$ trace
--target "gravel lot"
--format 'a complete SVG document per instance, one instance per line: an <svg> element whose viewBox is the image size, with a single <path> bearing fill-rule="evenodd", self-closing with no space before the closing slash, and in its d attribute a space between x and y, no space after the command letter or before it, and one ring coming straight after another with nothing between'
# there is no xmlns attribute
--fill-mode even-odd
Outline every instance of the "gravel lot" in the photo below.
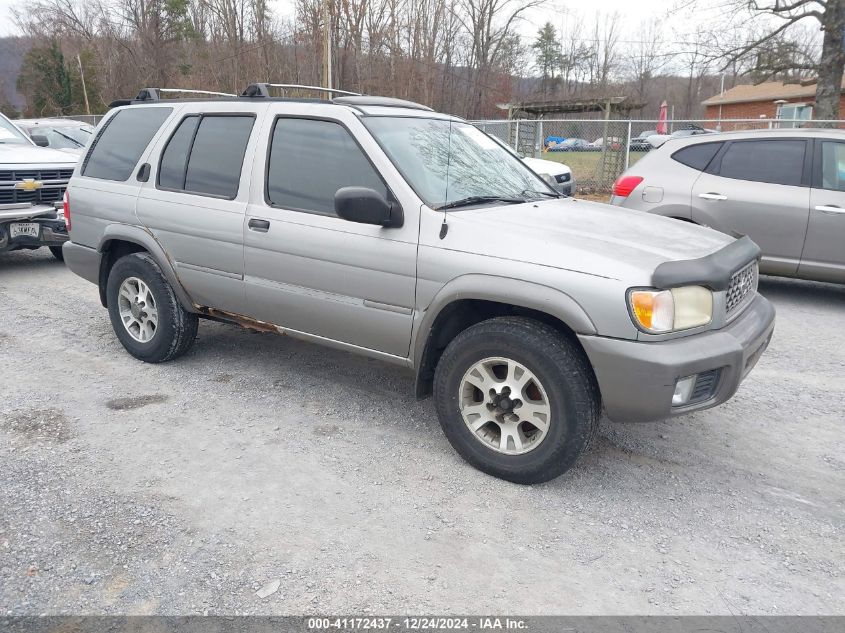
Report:
<svg viewBox="0 0 845 633"><path fill-rule="evenodd" d="M276 336L203 321L194 350L176 362L151 367L133 359L118 345L94 287L63 268L46 250L0 256L0 614L380 613L659 614L845 614L843 523L845 494L845 287L764 278L760 290L778 305L778 322L773 343L734 399L720 408L662 423L618 425L604 421L598 441L574 470L551 483L525 488L485 476L464 464L442 436L431 401L414 401L411 377L387 365Z"/></svg>

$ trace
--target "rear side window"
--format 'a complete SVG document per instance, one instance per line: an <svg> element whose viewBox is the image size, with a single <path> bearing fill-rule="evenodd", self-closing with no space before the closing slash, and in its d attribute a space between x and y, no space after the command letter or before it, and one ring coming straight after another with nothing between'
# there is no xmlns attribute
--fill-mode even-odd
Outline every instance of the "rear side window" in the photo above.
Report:
<svg viewBox="0 0 845 633"><path fill-rule="evenodd" d="M92 147L83 165L82 176L115 181L124 181L128 179L145 149L166 118L171 114L173 108L159 107L140 107L120 111L109 120L93 142Z"/></svg>
<svg viewBox="0 0 845 633"><path fill-rule="evenodd" d="M703 171L718 152L722 146L721 142L716 143L705 143L692 145L681 149L671 155L674 160L699 171Z"/></svg>
<svg viewBox="0 0 845 633"><path fill-rule="evenodd" d="M161 159L158 175L158 184L162 187L170 189L184 189L187 160L199 120L198 115L185 118L170 139Z"/></svg>
<svg viewBox="0 0 845 633"><path fill-rule="evenodd" d="M246 149L254 122L254 116L204 115L186 117L171 137L162 155L157 184L162 188L233 199L237 194Z"/></svg>
<svg viewBox="0 0 845 633"><path fill-rule="evenodd" d="M845 143L824 141L820 143L822 156L821 163L821 178L820 187L824 189L839 191L845 191Z"/></svg>
<svg viewBox="0 0 845 633"><path fill-rule="evenodd" d="M724 177L756 182L797 186L801 185L806 144L805 140L761 140L759 141L736 141L731 143L722 157L719 175Z"/></svg>
<svg viewBox="0 0 845 633"><path fill-rule="evenodd" d="M275 125L272 138L267 177L267 200L274 206L326 215L334 215L334 196L338 189L349 186L358 186L371 188L387 197L387 188L365 155L347 130L339 124L327 121L279 118Z"/></svg>

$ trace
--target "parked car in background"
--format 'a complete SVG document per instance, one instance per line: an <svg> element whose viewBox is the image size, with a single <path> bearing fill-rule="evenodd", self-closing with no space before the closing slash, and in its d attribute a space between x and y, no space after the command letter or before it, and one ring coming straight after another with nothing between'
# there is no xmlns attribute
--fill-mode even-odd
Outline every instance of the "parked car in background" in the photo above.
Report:
<svg viewBox="0 0 845 633"><path fill-rule="evenodd" d="M467 121L402 100L347 95L326 101L262 98L268 86L253 85L240 97L206 100L131 100L106 116L67 192L72 239L63 247L68 268L97 285L116 336L130 355L149 363L165 362L184 354L194 342L200 317L276 332L389 362L415 372L417 397L433 395L443 431L458 454L488 474L524 484L545 481L567 471L596 436L602 408L617 421L655 420L716 406L730 398L769 344L774 326L774 308L755 288L758 247L748 238L738 240L704 228L560 195L526 165Z"/></svg>
<svg viewBox="0 0 845 633"><path fill-rule="evenodd" d="M78 155L83 151L93 137L94 127L86 123L70 119L46 118L48 119L20 119L13 122L33 139L38 139L37 144L55 149L59 149L69 151ZM41 140L46 138L46 143Z"/></svg>
<svg viewBox="0 0 845 633"><path fill-rule="evenodd" d="M67 240L67 231L63 211L59 208L68 182L74 170L77 158L65 152L36 146L32 139L15 126L9 119L0 114L0 252L23 249L49 248L55 257L62 259L61 245Z"/></svg>
<svg viewBox="0 0 845 633"><path fill-rule="evenodd" d="M653 147L659 147L668 140L676 138L684 138L694 136L717 133L717 130L704 128L692 124L684 128L676 130L667 135L656 134L646 137L647 142Z"/></svg>
<svg viewBox="0 0 845 633"><path fill-rule="evenodd" d="M762 249L761 273L845 283L845 132L837 130L783 129L696 135L669 140L658 150L650 152L618 179L614 187L612 203L623 207L671 217L714 228L731 235L749 235Z"/></svg>
<svg viewBox="0 0 845 633"><path fill-rule="evenodd" d="M493 135L489 135L493 140L507 151L521 160L536 173L548 181L551 186L561 193L568 196L572 195L574 186L571 169L566 165L559 162L525 156L524 154L519 153L503 140Z"/></svg>
<svg viewBox="0 0 845 633"><path fill-rule="evenodd" d="M630 151L650 151L654 146L649 142L648 138L657 134L656 130L646 130L630 140L629 147Z"/></svg>
<svg viewBox="0 0 845 633"><path fill-rule="evenodd" d="M599 151L605 148L616 151L621 149L623 145L621 138L615 137L611 137L605 138L601 137L588 144L588 149L592 151Z"/></svg>
<svg viewBox="0 0 845 633"><path fill-rule="evenodd" d="M556 148L559 151L587 151L589 148L589 143L585 139L577 138L568 138Z"/></svg>

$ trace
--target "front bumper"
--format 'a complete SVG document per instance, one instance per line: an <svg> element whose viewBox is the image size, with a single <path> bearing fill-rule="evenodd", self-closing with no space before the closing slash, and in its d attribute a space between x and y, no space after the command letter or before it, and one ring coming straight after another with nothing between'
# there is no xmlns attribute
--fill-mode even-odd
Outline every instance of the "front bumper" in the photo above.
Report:
<svg viewBox="0 0 845 633"><path fill-rule="evenodd" d="M571 197L574 189L574 181L570 176L570 179L561 183L556 181L553 187L555 190L564 195Z"/></svg>
<svg viewBox="0 0 845 633"><path fill-rule="evenodd" d="M758 295L739 317L722 329L660 342L641 342L584 335L579 338L592 364L599 384L606 413L613 421L626 422L655 420L719 405L733 396L744 378L757 362L771 339L774 327L775 309L768 300ZM691 405L673 406L672 399L678 379L719 369L718 380L711 397Z"/></svg>
<svg viewBox="0 0 845 633"><path fill-rule="evenodd" d="M32 217L25 216L14 218L0 218L0 252L24 249L35 249L45 246L60 246L68 240L68 234L64 218L58 217L54 212L49 215ZM36 224L38 227L36 236L24 235L11 236L11 224Z"/></svg>

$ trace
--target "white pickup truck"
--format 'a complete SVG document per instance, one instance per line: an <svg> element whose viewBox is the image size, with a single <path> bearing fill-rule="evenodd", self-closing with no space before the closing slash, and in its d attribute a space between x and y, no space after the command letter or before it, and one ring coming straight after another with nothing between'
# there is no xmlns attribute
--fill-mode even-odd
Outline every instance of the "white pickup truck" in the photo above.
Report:
<svg viewBox="0 0 845 633"><path fill-rule="evenodd" d="M48 247L56 258L62 259L62 245L67 239L67 229L62 208L62 201L66 187L76 165L76 157L65 152L38 146L8 119L0 113L0 253L13 250Z"/></svg>

